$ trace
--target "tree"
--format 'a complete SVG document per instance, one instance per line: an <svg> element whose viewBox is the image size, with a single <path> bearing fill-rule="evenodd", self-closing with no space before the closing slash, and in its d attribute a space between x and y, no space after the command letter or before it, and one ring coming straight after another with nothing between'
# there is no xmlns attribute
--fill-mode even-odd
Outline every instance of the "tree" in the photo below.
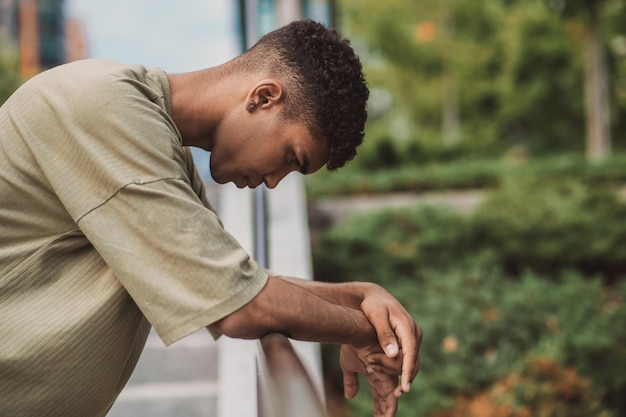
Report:
<svg viewBox="0 0 626 417"><path fill-rule="evenodd" d="M587 145L587 155L590 160L601 160L608 156L611 152L610 108L609 93L609 79L606 62L606 50L603 29L603 10L608 0L569 0L561 2L547 1L552 8L561 13L566 20L582 22L584 26L583 38L585 61L585 93L586 101Z"/></svg>
<svg viewBox="0 0 626 417"><path fill-rule="evenodd" d="M368 79L374 86L381 84L392 93L395 110L402 113L411 125L411 129L421 142L440 143L454 146L479 130L482 137L491 137L491 133L485 133L485 128L475 126L473 117L468 117L466 125L465 112L473 113L476 101L489 102L495 85L485 82L493 76L482 69L496 65L498 49L486 46L494 37L497 19L498 7L483 7L490 1L480 0L427 0L416 2L409 0L389 0L384 3L372 0L345 0L339 3L341 7L341 27L349 32L351 37L366 45L367 50L360 54L365 57ZM466 80L471 80L473 86L471 90L462 86Z"/></svg>
<svg viewBox="0 0 626 417"><path fill-rule="evenodd" d="M405 161L410 162L413 155L423 155L434 147L434 156L443 148L463 154L472 151L501 152L512 146L521 146L533 153L550 153L567 151L584 152L586 143L590 158L600 159L611 151L610 123L612 114L614 133L626 124L625 78L622 68L626 67L626 54L607 56L605 45L608 38L619 46L626 35L623 23L626 16L625 0L422 0L418 2L411 0L340 0L339 5L339 25L359 48L368 81L373 90L385 90L391 104L384 114L377 113L368 124L368 140L364 148L377 139L392 141Z"/></svg>

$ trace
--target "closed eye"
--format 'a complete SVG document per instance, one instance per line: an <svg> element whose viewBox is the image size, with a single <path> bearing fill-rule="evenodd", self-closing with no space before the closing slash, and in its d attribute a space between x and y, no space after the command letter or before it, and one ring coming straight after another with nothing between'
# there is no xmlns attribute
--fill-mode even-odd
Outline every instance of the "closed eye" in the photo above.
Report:
<svg viewBox="0 0 626 417"><path fill-rule="evenodd" d="M291 163L296 165L299 169L301 166L301 164L296 154L293 154L291 158Z"/></svg>
<svg viewBox="0 0 626 417"><path fill-rule="evenodd" d="M299 159L296 153L292 154L290 162L291 163L295 164L298 168L299 172L303 174L303 175L308 173L309 161L307 156L303 151L300 158Z"/></svg>

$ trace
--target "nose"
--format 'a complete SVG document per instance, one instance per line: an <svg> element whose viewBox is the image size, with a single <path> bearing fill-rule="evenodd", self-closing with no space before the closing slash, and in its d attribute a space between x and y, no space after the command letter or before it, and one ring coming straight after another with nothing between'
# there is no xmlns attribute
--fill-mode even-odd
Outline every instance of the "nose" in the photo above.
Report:
<svg viewBox="0 0 626 417"><path fill-rule="evenodd" d="M293 171L293 169L288 169L290 170L277 171L270 174L265 175L264 178L264 182L267 188L272 189L274 189L289 173Z"/></svg>

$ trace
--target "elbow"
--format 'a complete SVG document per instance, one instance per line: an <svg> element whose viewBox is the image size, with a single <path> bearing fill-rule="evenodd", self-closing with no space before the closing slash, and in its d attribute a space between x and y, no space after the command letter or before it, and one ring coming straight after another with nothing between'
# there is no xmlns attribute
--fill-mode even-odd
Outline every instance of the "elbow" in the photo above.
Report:
<svg viewBox="0 0 626 417"><path fill-rule="evenodd" d="M270 277L265 287L249 302L242 307L211 325L211 329L229 337L243 339L259 339L270 333L280 333L288 335L293 326L294 308L283 305L285 296L294 285L275 278Z"/></svg>
<svg viewBox="0 0 626 417"><path fill-rule="evenodd" d="M221 334L231 338L240 339L259 339L269 332L267 332L259 326L252 323L241 320L234 313L227 316L210 325L211 329L220 333Z"/></svg>
<svg viewBox="0 0 626 417"><path fill-rule="evenodd" d="M271 314L263 310L254 299L241 308L210 325L211 329L231 338L242 339L259 339L266 335L275 331L275 326L272 326L270 320Z"/></svg>

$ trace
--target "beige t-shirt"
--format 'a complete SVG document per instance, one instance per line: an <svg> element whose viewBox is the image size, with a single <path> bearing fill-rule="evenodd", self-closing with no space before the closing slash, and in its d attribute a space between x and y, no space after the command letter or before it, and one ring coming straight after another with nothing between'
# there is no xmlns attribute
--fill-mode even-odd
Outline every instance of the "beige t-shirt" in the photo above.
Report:
<svg viewBox="0 0 626 417"><path fill-rule="evenodd" d="M170 115L170 94L166 75L162 71L98 60L87 60L50 69L27 82L0 109L0 416L104 416L125 384L142 350L151 323L167 345L235 311L254 297L264 286L267 276L226 231L206 199L203 186Z"/></svg>

